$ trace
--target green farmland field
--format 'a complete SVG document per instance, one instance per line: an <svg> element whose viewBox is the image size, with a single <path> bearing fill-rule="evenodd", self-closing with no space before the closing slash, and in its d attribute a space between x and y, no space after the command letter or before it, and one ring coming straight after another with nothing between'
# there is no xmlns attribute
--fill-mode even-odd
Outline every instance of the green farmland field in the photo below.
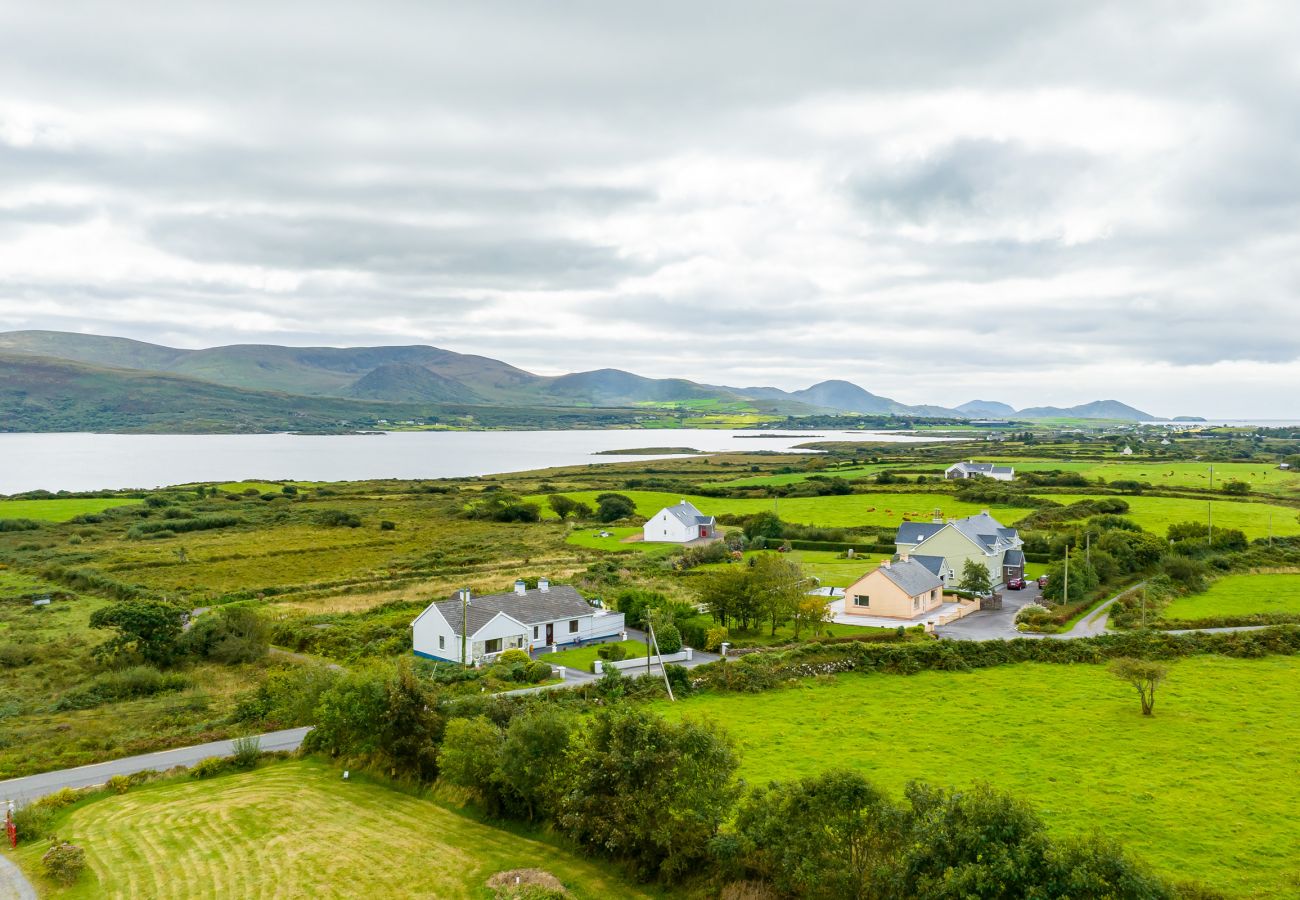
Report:
<svg viewBox="0 0 1300 900"><path fill-rule="evenodd" d="M687 495L683 498L695 504L706 515L738 514L745 515L778 509L782 519L791 522L836 527L861 526L897 526L907 517L930 522L934 509L941 509L945 516L956 517L970 515L988 507L996 518L1007 525L1032 511L1018 507L1001 507L958 501L953 494L923 493L880 493L782 499L777 503L770 499L730 498L715 498ZM629 490L619 491L635 501L638 515L650 517L664 507L678 503L684 496L663 492ZM595 498L599 491L567 492L566 496L595 506ZM553 518L544 496L531 496L526 499L543 506L543 516Z"/></svg>
<svg viewBox="0 0 1300 900"><path fill-rule="evenodd" d="M1300 781L1293 776L1300 764L1300 659L1280 656L1247 661L1204 656L1173 664L1152 718L1141 717L1135 693L1100 666L1025 664L961 673L925 672L912 676L848 674L763 694L710 694L659 707L665 714L721 723L737 737L742 747L742 774L751 784L796 777L838 767L855 768L896 794L911 778L957 787L984 780L1030 801L1056 833L1087 834L1092 828L1120 840L1171 879L1194 878L1238 896L1294 896L1300 873Z"/></svg>
<svg viewBox="0 0 1300 900"><path fill-rule="evenodd" d="M255 772L150 786L74 808L58 826L58 835L85 848L89 870L71 890L43 883L45 896L74 898L369 897L479 898L491 896L483 885L492 874L517 868L536 867L553 873L578 898L652 896L573 853L531 837L483 824L429 800L419 799L362 779L343 782L337 769L313 760L274 764ZM19 853L27 872L35 872L45 845L37 841Z"/></svg>
<svg viewBox="0 0 1300 900"><path fill-rule="evenodd" d="M1186 522L1207 522L1207 511L1212 510L1214 528L1240 529L1249 540L1269 535L1271 515L1272 535L1279 537L1300 534L1300 509L1270 504L1216 499L1212 501L1148 496L1125 496L1121 498L1130 504L1130 511L1126 515L1148 531L1164 537L1170 524ZM1100 498L1096 496L1059 495L1052 498L1064 503Z"/></svg>
<svg viewBox="0 0 1300 900"><path fill-rule="evenodd" d="M632 526L621 527L603 526L576 528L566 536L566 543L576 546L614 552L638 552L659 556L671 554L679 546L675 544L638 541L624 542L627 537L642 534L643 528ZM601 537L599 532L608 532L610 537Z"/></svg>
<svg viewBox="0 0 1300 900"><path fill-rule="evenodd" d="M1230 575L1214 581L1206 592L1175 599L1165 611L1164 618L1173 621L1187 622L1214 617L1243 616L1258 613L1285 613L1300 614L1300 574L1254 574L1250 575Z"/></svg>
<svg viewBox="0 0 1300 900"><path fill-rule="evenodd" d="M1119 480L1134 480L1148 482L1155 488L1210 488L1209 462L1173 462L1156 459L1148 460L1103 462L1087 461L1028 460L1009 458L976 456L976 460L1014 466L1018 472L1061 471L1078 473L1091 480L1103 478L1108 482ZM1300 472L1276 469L1272 463L1260 462L1214 463L1214 488L1218 489L1231 478L1251 483L1253 492L1295 497L1300 494Z"/></svg>
<svg viewBox="0 0 1300 900"><path fill-rule="evenodd" d="M55 522L64 522L79 515L99 513L108 508L139 503L138 499L120 498L54 498L34 500L0 500L0 519L25 519Z"/></svg>

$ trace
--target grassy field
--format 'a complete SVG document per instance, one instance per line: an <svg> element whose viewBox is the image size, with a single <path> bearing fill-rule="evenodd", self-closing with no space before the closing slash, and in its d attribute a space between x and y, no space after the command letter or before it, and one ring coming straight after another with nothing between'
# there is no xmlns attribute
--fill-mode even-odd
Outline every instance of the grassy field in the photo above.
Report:
<svg viewBox="0 0 1300 900"><path fill-rule="evenodd" d="M945 516L958 517L974 514L990 506L985 504L961 502L952 494L930 493L882 493L782 499L778 502L763 498L715 498L687 495L683 498L695 504L706 515L738 514L744 515L777 509L783 521L835 527L862 526L896 526L905 519L929 521L935 509L941 509ZM638 515L651 516L664 507L678 503L683 495L662 492L629 490L620 491L635 502ZM989 511L1005 525L1027 514L1032 510L1016 507L994 507ZM595 497L600 491L566 492L569 497L595 506ZM526 499L543 505L543 517L553 518L554 514L545 506L545 496L533 496Z"/></svg>
<svg viewBox="0 0 1300 900"><path fill-rule="evenodd" d="M1156 459L1114 462L1037 460L975 456L976 460L1014 466L1018 471L1035 472L1055 470L1078 473L1091 480L1103 478L1108 482L1119 480L1135 480L1149 482L1154 488L1187 487L1207 489L1211 488L1209 474L1210 462L1174 462ZM1300 472L1277 469L1272 463L1254 462L1235 463L1215 462L1213 488L1218 489L1232 478L1250 483L1254 492L1286 496L1300 495Z"/></svg>
<svg viewBox="0 0 1300 900"><path fill-rule="evenodd" d="M628 536L643 534L643 528L632 526L599 526L593 527L574 528L566 537L566 543L575 546L613 552L637 552L655 556L664 556L672 554L679 546L674 544L638 541L623 543ZM610 537L601 537L600 532L608 532Z"/></svg>
<svg viewBox="0 0 1300 900"><path fill-rule="evenodd" d="M1124 496L1124 500L1130 504L1130 511L1126 515L1145 529L1163 537L1169 525L1184 522L1207 522L1207 509L1212 509L1214 527L1239 529L1250 539L1268 536L1270 529L1270 516L1272 534L1277 537L1300 534L1300 510L1274 504L1221 500L1211 501L1149 496ZM1099 498L1071 495L1053 497L1064 503Z"/></svg>
<svg viewBox="0 0 1300 900"><path fill-rule="evenodd" d="M140 503L139 499L121 498L53 498L33 500L0 500L0 519L27 519L39 521L64 522L79 515L99 513L108 508Z"/></svg>
<svg viewBox="0 0 1300 900"><path fill-rule="evenodd" d="M89 869L78 885L66 890L42 883L46 896L80 898L361 897L487 898L493 895L483 885L496 872L527 867L543 868L562 880L576 898L651 896L574 853L521 833L486 825L435 802L407 795L360 778L344 783L337 769L314 760L277 763L258 771L204 780L166 783L95 801L72 810L58 827L59 836L85 847ZM43 846L34 843L18 855L28 872L36 871Z"/></svg>
<svg viewBox="0 0 1300 900"><path fill-rule="evenodd" d="M539 657L543 661L553 665L574 668L584 671L592 671L593 663L598 657L598 647L603 645L592 644L584 647L565 650ZM627 652L626 658L644 658L648 653L646 644L642 641L629 639L625 641L618 642Z"/></svg>
<svg viewBox="0 0 1300 900"><path fill-rule="evenodd" d="M1134 692L1099 666L1027 664L961 673L924 672L911 676L849 674L758 695L703 695L660 707L666 714L720 722L739 739L743 752L742 774L752 783L791 778L841 766L857 769L896 793L912 778L958 787L983 779L1030 801L1056 832L1083 834L1095 829L1119 839L1170 878L1196 878L1233 894L1271 897L1300 891L1300 825L1293 813L1300 801L1300 781L1290 776L1300 765L1300 659L1279 656L1247 661L1202 656L1174 664L1151 719L1141 717Z"/></svg>
<svg viewBox="0 0 1300 900"><path fill-rule="evenodd" d="M1215 580L1205 593L1177 598L1165 609L1164 618L1173 621L1191 621L1214 617L1248 615L1254 613L1300 613L1300 574L1273 574L1231 575Z"/></svg>

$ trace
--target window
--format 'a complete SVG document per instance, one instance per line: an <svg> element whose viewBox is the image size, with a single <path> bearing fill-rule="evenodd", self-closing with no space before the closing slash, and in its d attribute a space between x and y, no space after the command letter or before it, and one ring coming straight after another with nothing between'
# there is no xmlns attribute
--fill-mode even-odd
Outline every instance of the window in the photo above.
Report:
<svg viewBox="0 0 1300 900"><path fill-rule="evenodd" d="M920 601L918 596L913 599L913 609L919 609Z"/></svg>
<svg viewBox="0 0 1300 900"><path fill-rule="evenodd" d="M579 620L571 620L569 623L569 633L573 634L578 632L579 628Z"/></svg>
<svg viewBox="0 0 1300 900"><path fill-rule="evenodd" d="M533 626L533 638L538 640L539 636L539 626Z"/></svg>
<svg viewBox="0 0 1300 900"><path fill-rule="evenodd" d="M498 638L486 641L484 645L484 653L499 653L502 649L502 639Z"/></svg>
<svg viewBox="0 0 1300 900"><path fill-rule="evenodd" d="M864 607L869 607L869 595L854 595L853 601L855 606Z"/></svg>
<svg viewBox="0 0 1300 900"><path fill-rule="evenodd" d="M440 635L438 639L439 645L439 650L445 649L446 646L445 637L446 636Z"/></svg>

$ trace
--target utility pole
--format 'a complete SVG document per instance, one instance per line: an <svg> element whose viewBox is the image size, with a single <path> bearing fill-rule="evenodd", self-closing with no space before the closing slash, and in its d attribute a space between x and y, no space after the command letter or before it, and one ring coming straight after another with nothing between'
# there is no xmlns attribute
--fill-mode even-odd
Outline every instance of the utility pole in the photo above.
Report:
<svg viewBox="0 0 1300 900"><path fill-rule="evenodd" d="M1064 605L1068 602L1069 595L1068 588L1069 564L1069 547L1067 546L1066 551L1064 573L1063 594L1061 604Z"/></svg>
<svg viewBox="0 0 1300 900"><path fill-rule="evenodd" d="M667 675L666 670L655 634L652 622L648 622L649 634L653 649L654 655L658 657L664 679L665 685L670 701L675 701L670 682ZM650 659L649 647L646 660Z"/></svg>
<svg viewBox="0 0 1300 900"><path fill-rule="evenodd" d="M1211 549L1212 547L1213 524L1212 521L1212 501L1207 501L1208 538L1208 544Z"/></svg>
<svg viewBox="0 0 1300 900"><path fill-rule="evenodd" d="M1213 490L1214 484L1214 466L1211 464L1209 467L1209 486L1211 490Z"/></svg>
<svg viewBox="0 0 1300 900"><path fill-rule="evenodd" d="M461 591L462 609L461 646L461 661L462 665L468 664L467 643L468 591L468 587L462 587Z"/></svg>

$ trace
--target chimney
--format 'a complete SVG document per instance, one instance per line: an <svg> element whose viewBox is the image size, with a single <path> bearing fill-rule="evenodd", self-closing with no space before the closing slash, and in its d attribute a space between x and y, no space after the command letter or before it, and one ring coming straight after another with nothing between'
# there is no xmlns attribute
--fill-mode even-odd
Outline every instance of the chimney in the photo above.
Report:
<svg viewBox="0 0 1300 900"><path fill-rule="evenodd" d="M469 602L471 593L469 587L464 587L459 590L457 599L461 600L463 602Z"/></svg>
<svg viewBox="0 0 1300 900"><path fill-rule="evenodd" d="M526 592L526 585L524 579L517 579L514 585L515 594L522 595Z"/></svg>
<svg viewBox="0 0 1300 900"><path fill-rule="evenodd" d="M905 553L899 553L899 561L903 563L908 563L910 559L909 554Z"/></svg>
<svg viewBox="0 0 1300 900"><path fill-rule="evenodd" d="M549 583L549 578L543 577L538 579L538 587L539 591L544 593L549 591L550 584Z"/></svg>
<svg viewBox="0 0 1300 900"><path fill-rule="evenodd" d="M881 568L888 569L892 568L891 561L889 560L884 560L881 564Z"/></svg>
<svg viewBox="0 0 1300 900"><path fill-rule="evenodd" d="M986 517L990 515L990 511L987 509L982 509L979 514Z"/></svg>

